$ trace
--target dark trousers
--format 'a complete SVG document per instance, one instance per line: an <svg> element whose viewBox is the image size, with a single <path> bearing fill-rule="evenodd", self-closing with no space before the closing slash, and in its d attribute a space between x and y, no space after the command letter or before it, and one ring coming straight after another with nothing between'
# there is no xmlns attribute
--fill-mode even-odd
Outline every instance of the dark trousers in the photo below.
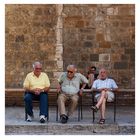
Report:
<svg viewBox="0 0 140 140"><path fill-rule="evenodd" d="M45 117L48 117L48 93L46 92L41 92L40 95L36 95L30 92L25 92L24 100L25 102L25 108L28 115L33 116L33 108L32 101L34 100L38 100L39 101L39 105L40 113L39 115L45 115Z"/></svg>

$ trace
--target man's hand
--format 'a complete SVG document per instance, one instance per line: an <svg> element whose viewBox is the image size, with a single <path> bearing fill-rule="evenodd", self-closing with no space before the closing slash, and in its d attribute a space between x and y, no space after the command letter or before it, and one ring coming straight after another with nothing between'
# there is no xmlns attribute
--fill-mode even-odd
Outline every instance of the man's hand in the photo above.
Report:
<svg viewBox="0 0 140 140"><path fill-rule="evenodd" d="M36 88L34 91L35 95L40 95L41 91L41 89L40 88Z"/></svg>
<svg viewBox="0 0 140 140"><path fill-rule="evenodd" d="M83 89L80 89L79 94L81 97L83 94Z"/></svg>
<svg viewBox="0 0 140 140"><path fill-rule="evenodd" d="M61 91L61 85L59 83L57 86L57 93L60 93Z"/></svg>
<svg viewBox="0 0 140 140"><path fill-rule="evenodd" d="M107 92L105 91L112 91L112 89L110 88L103 88L99 89L99 90Z"/></svg>
<svg viewBox="0 0 140 140"><path fill-rule="evenodd" d="M60 88L57 88L57 89L58 94L61 90Z"/></svg>
<svg viewBox="0 0 140 140"><path fill-rule="evenodd" d="M104 90L105 90L105 88L101 88L96 91L101 92Z"/></svg>

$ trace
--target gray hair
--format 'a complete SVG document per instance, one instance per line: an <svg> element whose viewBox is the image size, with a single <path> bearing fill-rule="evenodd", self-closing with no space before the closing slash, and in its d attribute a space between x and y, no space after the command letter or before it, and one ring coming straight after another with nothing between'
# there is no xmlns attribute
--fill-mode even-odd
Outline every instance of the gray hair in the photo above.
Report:
<svg viewBox="0 0 140 140"><path fill-rule="evenodd" d="M34 70L36 66L39 65L42 67L42 65L39 61L35 61L37 62L34 62L32 66L33 66L33 68Z"/></svg>
<svg viewBox="0 0 140 140"><path fill-rule="evenodd" d="M75 65L71 64L67 66L67 70L70 68L74 68L76 73L77 69Z"/></svg>

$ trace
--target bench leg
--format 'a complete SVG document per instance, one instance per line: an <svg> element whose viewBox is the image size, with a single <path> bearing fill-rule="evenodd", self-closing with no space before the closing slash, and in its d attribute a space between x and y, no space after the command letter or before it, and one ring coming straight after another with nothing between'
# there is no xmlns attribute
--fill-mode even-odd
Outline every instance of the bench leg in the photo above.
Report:
<svg viewBox="0 0 140 140"><path fill-rule="evenodd" d="M115 95L114 102L114 124L116 121L116 94L113 95Z"/></svg>
<svg viewBox="0 0 140 140"><path fill-rule="evenodd" d="M78 120L79 122L81 118L82 120L82 96L79 96L78 107Z"/></svg>
<svg viewBox="0 0 140 140"><path fill-rule="evenodd" d="M58 103L56 103L56 121L58 121ZM58 93L57 95L57 99L55 100L58 100Z"/></svg>
<svg viewBox="0 0 140 140"><path fill-rule="evenodd" d="M47 121L49 121L49 102L48 104L48 112L47 117Z"/></svg>
<svg viewBox="0 0 140 140"><path fill-rule="evenodd" d="M83 119L83 110L82 106L83 108L82 103L82 97L81 95L80 105L81 109L80 107L81 115L81 119Z"/></svg>
<svg viewBox="0 0 140 140"><path fill-rule="evenodd" d="M94 104L94 93L92 93L92 104L94 107L95 102ZM93 123L95 119L95 114L93 110L92 112L93 116Z"/></svg>
<svg viewBox="0 0 140 140"><path fill-rule="evenodd" d="M58 121L58 105L56 105L56 121Z"/></svg>
<svg viewBox="0 0 140 140"><path fill-rule="evenodd" d="M27 119L27 112L25 107L25 122Z"/></svg>
<svg viewBox="0 0 140 140"><path fill-rule="evenodd" d="M78 104L78 121L80 121L80 104Z"/></svg>

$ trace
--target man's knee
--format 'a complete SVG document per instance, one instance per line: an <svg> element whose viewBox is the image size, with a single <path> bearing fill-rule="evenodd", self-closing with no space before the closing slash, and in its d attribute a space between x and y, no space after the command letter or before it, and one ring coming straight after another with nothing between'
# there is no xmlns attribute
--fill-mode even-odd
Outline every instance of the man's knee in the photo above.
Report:
<svg viewBox="0 0 140 140"><path fill-rule="evenodd" d="M73 103L78 103L79 96L78 95L74 95L71 99Z"/></svg>
<svg viewBox="0 0 140 140"><path fill-rule="evenodd" d="M58 103L64 101L65 100L65 96L63 94L59 94L57 101Z"/></svg>
<svg viewBox="0 0 140 140"><path fill-rule="evenodd" d="M110 102L114 101L115 96L113 92L108 92L107 97L107 101Z"/></svg>
<svg viewBox="0 0 140 140"><path fill-rule="evenodd" d="M44 93L46 92L42 93L41 92L40 97L43 98L47 99L48 95L48 93Z"/></svg>
<svg viewBox="0 0 140 140"><path fill-rule="evenodd" d="M101 96L106 97L106 93L107 92L103 91L101 92Z"/></svg>
<svg viewBox="0 0 140 140"><path fill-rule="evenodd" d="M26 102L32 101L32 96L29 94L25 94L24 99L25 103Z"/></svg>

